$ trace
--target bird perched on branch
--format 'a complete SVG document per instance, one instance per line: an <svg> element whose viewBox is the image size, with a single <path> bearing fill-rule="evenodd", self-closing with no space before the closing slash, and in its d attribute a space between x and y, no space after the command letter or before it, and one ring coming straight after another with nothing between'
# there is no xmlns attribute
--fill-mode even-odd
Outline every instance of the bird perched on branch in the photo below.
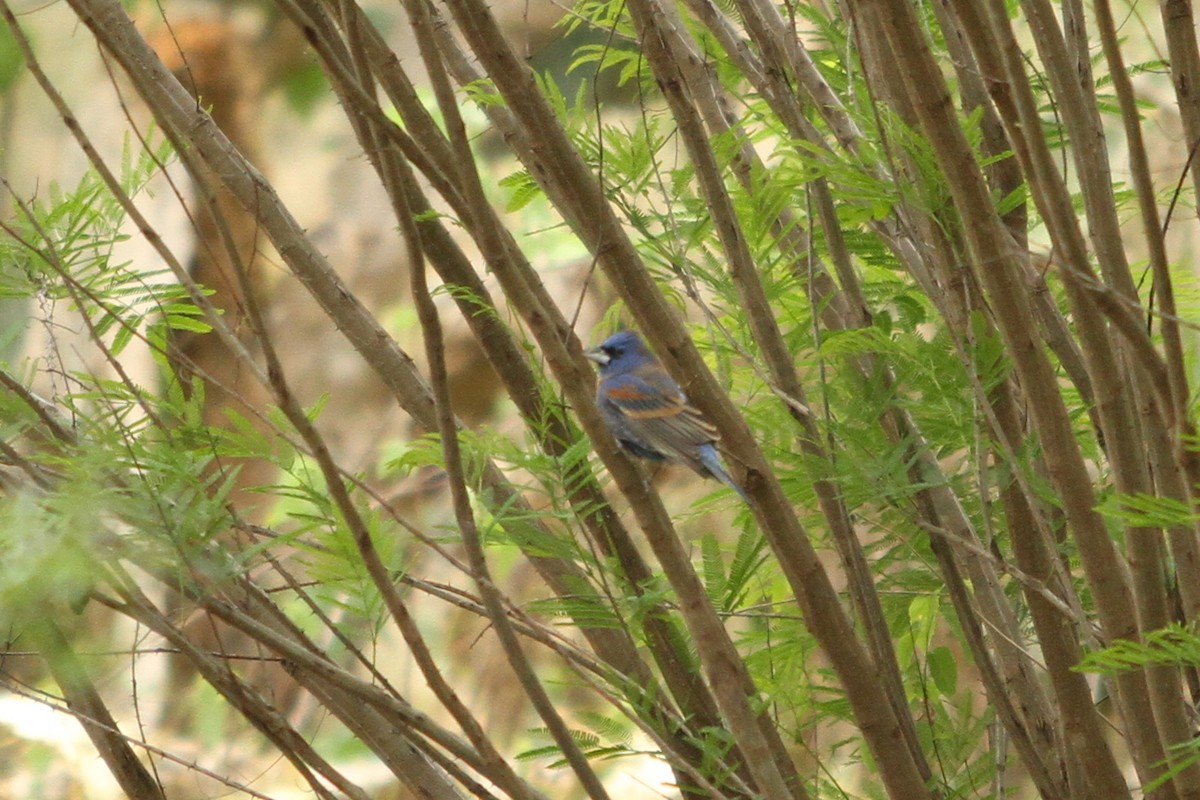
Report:
<svg viewBox="0 0 1200 800"><path fill-rule="evenodd" d="M717 431L689 402L678 384L634 332L622 331L611 336L596 348L586 351L585 355L599 365L600 378L596 401L607 425L620 445L633 456L652 461L669 461L686 465L702 476L715 478L730 487L749 503L747 494L726 472L715 445L719 437Z"/></svg>

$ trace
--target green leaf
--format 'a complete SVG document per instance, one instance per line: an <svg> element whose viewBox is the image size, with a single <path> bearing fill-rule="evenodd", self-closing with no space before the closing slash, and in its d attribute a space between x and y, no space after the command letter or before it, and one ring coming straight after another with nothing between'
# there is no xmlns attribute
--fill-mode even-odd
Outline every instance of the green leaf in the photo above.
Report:
<svg viewBox="0 0 1200 800"><path fill-rule="evenodd" d="M1140 670L1152 665L1186 666L1191 667L1200 666L1200 637L1180 625L1173 624L1165 628L1145 633L1141 642L1125 639L1119 640L1105 648L1087 654L1075 668L1079 671L1110 675L1122 672Z"/></svg>
<svg viewBox="0 0 1200 800"><path fill-rule="evenodd" d="M523 208L542 194L541 188L533 179L529 172L522 170L513 173L501 179L498 185L513 190L506 207L507 211L514 212Z"/></svg>
<svg viewBox="0 0 1200 800"><path fill-rule="evenodd" d="M1187 502L1168 497L1156 496L1143 493L1131 494L1112 493L1101 501L1098 509L1102 514L1130 526L1166 528L1177 526L1189 526L1200 520L1200 514L1195 514Z"/></svg>
<svg viewBox="0 0 1200 800"><path fill-rule="evenodd" d="M7 26L1 26L0 31L0 93L7 93L12 89L23 68L24 62L16 41L13 37ZM33 36L27 29L24 35Z"/></svg>
<svg viewBox="0 0 1200 800"><path fill-rule="evenodd" d="M701 539L702 570L706 591L715 604L721 603L726 584L723 559L719 542L714 534L710 532L706 532Z"/></svg>
<svg viewBox="0 0 1200 800"><path fill-rule="evenodd" d="M957 690L957 660L953 652L945 646L941 646L929 651L927 658L927 663L930 674L939 691L946 696L953 696Z"/></svg>

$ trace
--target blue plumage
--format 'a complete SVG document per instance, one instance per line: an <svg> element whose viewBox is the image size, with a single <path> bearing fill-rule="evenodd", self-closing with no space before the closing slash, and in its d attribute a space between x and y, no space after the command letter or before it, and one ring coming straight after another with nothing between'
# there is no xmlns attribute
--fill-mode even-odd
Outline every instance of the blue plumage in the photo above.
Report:
<svg viewBox="0 0 1200 800"><path fill-rule="evenodd" d="M611 336L600 345L585 354L599 365L600 379L597 394L597 404L619 444L632 455L651 461L668 461L684 464L703 476L715 478L730 487L749 503L747 494L726 472L715 445L719 437L715 428L690 404L680 387L634 332L622 331Z"/></svg>

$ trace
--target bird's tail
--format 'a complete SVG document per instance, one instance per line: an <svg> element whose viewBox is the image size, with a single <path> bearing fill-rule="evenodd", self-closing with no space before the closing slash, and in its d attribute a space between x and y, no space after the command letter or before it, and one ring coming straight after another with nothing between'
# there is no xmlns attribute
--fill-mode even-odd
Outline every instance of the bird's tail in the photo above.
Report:
<svg viewBox="0 0 1200 800"><path fill-rule="evenodd" d="M749 505L751 501L745 491L727 472L714 445L707 444L700 447L699 454L700 460L705 470L712 476L733 490Z"/></svg>

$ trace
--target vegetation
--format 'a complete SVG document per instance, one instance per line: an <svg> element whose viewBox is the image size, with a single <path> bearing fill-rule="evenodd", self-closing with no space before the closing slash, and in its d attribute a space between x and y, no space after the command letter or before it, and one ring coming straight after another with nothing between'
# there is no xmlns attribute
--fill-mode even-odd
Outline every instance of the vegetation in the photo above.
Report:
<svg viewBox="0 0 1200 800"><path fill-rule="evenodd" d="M1200 458L1195 427L1194 239L1200 62L1189 2L1164 0L1156 23L1108 1L850 0L778 5L756 0L581 0L558 25L577 44L567 71L533 70L481 0L404 1L415 50L396 52L382 20L351 2L279 0L270 11L309 45L391 211L416 313L399 325L351 287L289 210L197 70L169 70L116 0L67 0L154 125L131 113L125 158L105 159L60 93L12 6L0 0L10 37L0 61L3 90L22 73L35 81L91 165L76 188L14 194L1 224L0 284L23 320L8 332L0 378L0 609L9 638L5 688L76 717L124 793L137 798L177 796L198 781L262 797L304 790L322 797L450 797L917 798L1200 798L1195 702L1200 696ZM720 434L726 462L753 500L747 507L723 487L658 482L617 448L593 402L594 370L581 353L620 325L638 328ZM307 293L413 426L404 438L377 437L366 460L352 461L329 438L325 402L355 401L353 388L292 370L281 355L298 331L269 310L276 291L262 273L274 259ZM200 189L188 206L200 247L190 263L141 210L137 195L177 160ZM451 305L503 388L502 409L482 420L458 417ZM549 268L585 255L573 292L547 289ZM130 235L154 251L144 262L118 256ZM72 341L51 324L59 307L80 320ZM579 323L582 298L605 306L596 324ZM31 357L27 340L40 325L52 346ZM154 369L131 372L132 351L147 353Z"/></svg>

